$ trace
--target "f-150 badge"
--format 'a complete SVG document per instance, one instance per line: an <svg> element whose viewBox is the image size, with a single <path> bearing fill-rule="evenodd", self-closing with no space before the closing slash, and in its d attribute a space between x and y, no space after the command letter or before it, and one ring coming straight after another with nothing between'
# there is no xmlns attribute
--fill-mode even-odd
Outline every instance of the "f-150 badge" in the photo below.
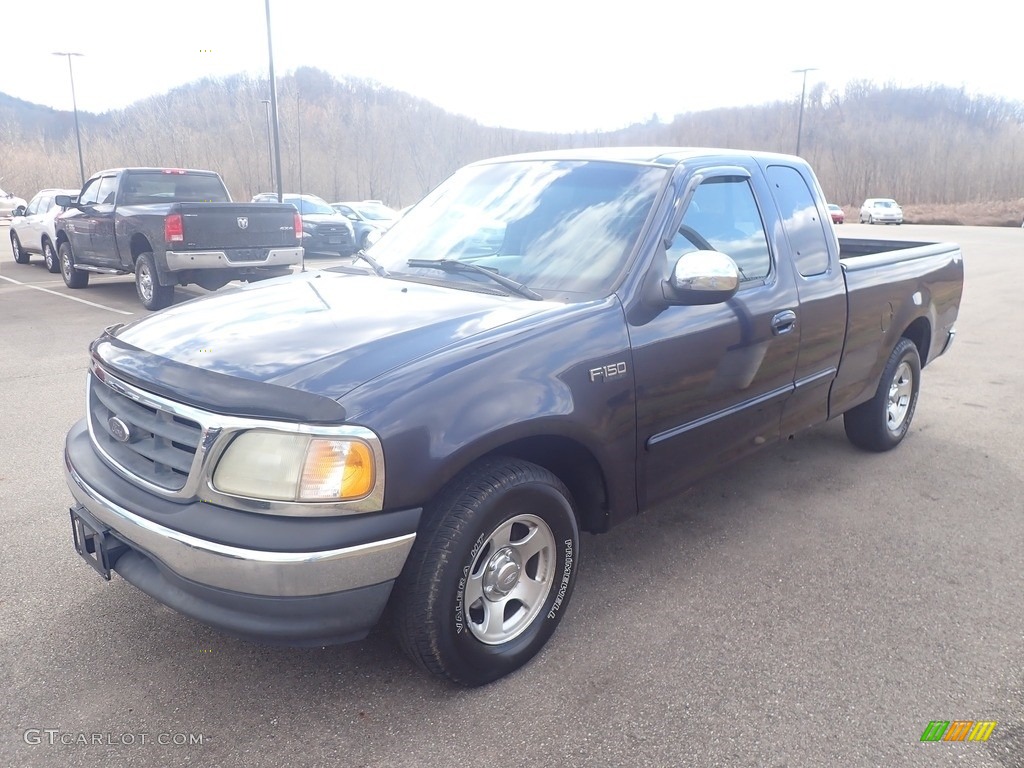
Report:
<svg viewBox="0 0 1024 768"><path fill-rule="evenodd" d="M590 369L589 372L590 381L595 382L600 379L605 381L625 375L627 370L625 362L619 362Z"/></svg>

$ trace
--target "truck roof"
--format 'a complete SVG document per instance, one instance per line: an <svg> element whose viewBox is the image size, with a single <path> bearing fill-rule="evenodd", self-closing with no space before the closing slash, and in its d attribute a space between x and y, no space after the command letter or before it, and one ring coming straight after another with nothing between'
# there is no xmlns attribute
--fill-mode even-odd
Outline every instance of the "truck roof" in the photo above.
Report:
<svg viewBox="0 0 1024 768"><path fill-rule="evenodd" d="M219 176L217 172L211 170L186 168L156 167L120 167L101 170L93 173L90 177L106 174L128 172L167 172L195 174L204 174L208 175Z"/></svg>
<svg viewBox="0 0 1024 768"><path fill-rule="evenodd" d="M571 160L590 160L669 165L675 165L686 160L701 157L736 157L781 160L804 163L801 158L791 155L761 151L703 147L673 147L634 146L624 147L572 148L509 155L481 161L477 164L515 160L554 160L558 159Z"/></svg>

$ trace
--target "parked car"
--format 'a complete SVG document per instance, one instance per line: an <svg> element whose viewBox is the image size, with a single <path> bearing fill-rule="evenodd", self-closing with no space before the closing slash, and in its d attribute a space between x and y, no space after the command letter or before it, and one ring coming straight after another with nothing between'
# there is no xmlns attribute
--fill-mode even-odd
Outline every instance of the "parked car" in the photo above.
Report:
<svg viewBox="0 0 1024 768"><path fill-rule="evenodd" d="M75 198L57 194L55 204L69 208L55 218L56 247L64 283L72 289L87 287L90 273L133 274L140 301L146 309L157 310L172 304L174 286L194 283L213 291L233 280L256 281L286 274L302 261L301 222L292 205L267 206L233 202L220 176L212 171L171 168L122 168L103 171L92 176Z"/></svg>
<svg viewBox="0 0 1024 768"><path fill-rule="evenodd" d="M963 257L957 244L838 239L813 170L799 157L722 149L615 148L536 153L480 162L457 171L423 200L358 262L203 298L130 324L108 328L89 348L86 414L68 432L62 466L74 502L71 517L75 550L106 580L115 572L159 602L229 633L282 644L317 645L362 639L387 611L402 647L421 668L463 685L485 684L522 666L544 646L568 611L586 532L602 533L666 501L728 464L842 414L851 443L877 453L898 447L909 433L922 385L922 369L951 348L963 286ZM126 642L116 633L125 611L91 610L86 631L100 645ZM482 230L499 248L488 255L464 249ZM633 564L653 571L687 567L685 561ZM929 432L908 449L928 449ZM830 460L849 463L851 456L834 450Z"/></svg>
<svg viewBox="0 0 1024 768"><path fill-rule="evenodd" d="M386 231L401 217L400 213L376 200L369 200L360 202L339 202L331 203L332 208L342 214L353 223L356 241L360 249L366 249L372 244L375 232L382 233Z"/></svg>
<svg viewBox="0 0 1024 768"><path fill-rule="evenodd" d="M291 204L300 212L303 225L303 246L307 255L312 254L350 256L358 249L354 226L347 218L338 212L323 199L315 195L305 194L283 194L282 199L283 203ZM251 202L277 202L277 195L273 193L260 193L253 198Z"/></svg>
<svg viewBox="0 0 1024 768"><path fill-rule="evenodd" d="M901 207L893 199L883 198L868 198L860 209L860 222L870 224L881 223L898 225L903 223L903 215Z"/></svg>
<svg viewBox="0 0 1024 768"><path fill-rule="evenodd" d="M0 189L0 218L10 218L18 208L25 209L27 205L25 200L12 194Z"/></svg>
<svg viewBox="0 0 1024 768"><path fill-rule="evenodd" d="M833 224L843 224L845 219L845 215L843 210L838 204L829 204L828 207Z"/></svg>
<svg viewBox="0 0 1024 768"><path fill-rule="evenodd" d="M43 189L35 195L23 211L20 207L15 209L10 228L10 237L15 260L19 264L29 264L31 254L42 254L48 272L58 273L60 268L56 250L55 217L65 209L55 203L55 195L77 196L79 189Z"/></svg>

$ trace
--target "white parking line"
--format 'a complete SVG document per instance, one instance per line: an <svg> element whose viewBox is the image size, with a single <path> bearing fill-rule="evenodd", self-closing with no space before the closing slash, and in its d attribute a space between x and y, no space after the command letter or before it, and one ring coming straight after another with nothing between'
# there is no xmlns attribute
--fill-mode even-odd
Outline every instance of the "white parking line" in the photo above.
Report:
<svg viewBox="0 0 1024 768"><path fill-rule="evenodd" d="M0 275L0 279L28 288L48 293L63 298L101 309L124 315L133 315L134 313L117 309L97 303L82 299L55 291L19 281L2 275Z"/></svg>

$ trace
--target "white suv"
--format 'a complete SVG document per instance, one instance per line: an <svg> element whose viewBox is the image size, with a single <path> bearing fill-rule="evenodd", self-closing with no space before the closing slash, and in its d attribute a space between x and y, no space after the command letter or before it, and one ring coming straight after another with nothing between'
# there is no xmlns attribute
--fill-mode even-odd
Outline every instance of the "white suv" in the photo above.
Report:
<svg viewBox="0 0 1024 768"><path fill-rule="evenodd" d="M882 198L868 198L860 209L860 222L871 224L877 223L896 224L903 224L903 211L894 199Z"/></svg>
<svg viewBox="0 0 1024 768"><path fill-rule="evenodd" d="M63 209L55 204L55 197L62 193L75 198L79 193L79 189L45 189L37 193L28 204L24 211L16 210L11 222L10 237L15 260L18 264L27 264L32 253L41 254L50 273L58 273L60 269L55 248L55 218Z"/></svg>
<svg viewBox="0 0 1024 768"><path fill-rule="evenodd" d="M4 218L11 217L18 208L25 208L26 204L25 200L5 191L0 188L0 218Z"/></svg>

